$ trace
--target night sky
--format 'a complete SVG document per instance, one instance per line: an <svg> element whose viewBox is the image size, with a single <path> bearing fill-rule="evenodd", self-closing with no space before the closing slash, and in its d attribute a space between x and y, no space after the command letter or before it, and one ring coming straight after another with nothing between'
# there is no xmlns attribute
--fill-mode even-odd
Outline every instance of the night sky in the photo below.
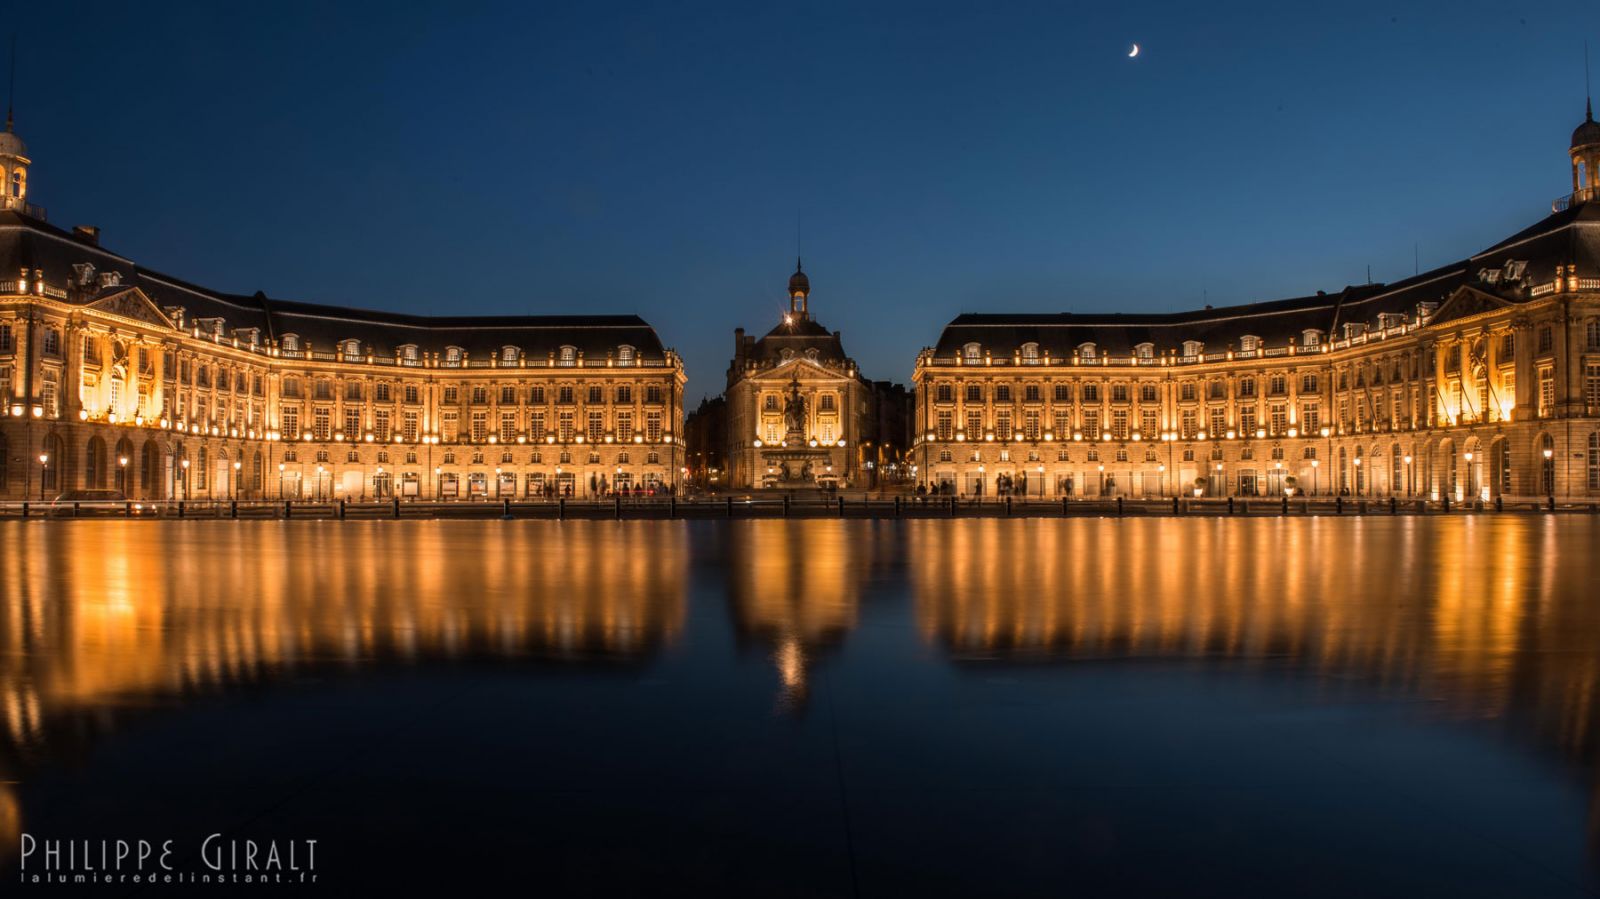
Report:
<svg viewBox="0 0 1600 899"><path fill-rule="evenodd" d="M1157 311L1296 295L1412 274L1416 244L1423 269L1465 256L1538 219L1570 185L1565 148L1584 107L1583 39L1600 48L1600 15L1588 0L1561 4L1131 4L787 5L455 4L437 7L262 4L247 12L134 4L35 3L6 10L5 24L18 30L17 127L35 162L29 193L57 225L99 224L106 245L151 267L222 290L413 312L538 313L639 312L687 359L691 401L720 390L736 325L761 334L778 321L799 231L817 319L838 330L869 377L908 380L915 355L960 311Z"/></svg>

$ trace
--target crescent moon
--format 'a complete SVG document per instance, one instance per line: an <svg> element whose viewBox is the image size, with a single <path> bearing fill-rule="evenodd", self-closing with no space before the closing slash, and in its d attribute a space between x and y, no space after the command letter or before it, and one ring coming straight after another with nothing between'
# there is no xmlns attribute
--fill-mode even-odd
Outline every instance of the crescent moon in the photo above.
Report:
<svg viewBox="0 0 1600 899"><path fill-rule="evenodd" d="M1137 57L1140 51L1140 46L1136 43L1134 43L1127 55L1131 58Z"/></svg>

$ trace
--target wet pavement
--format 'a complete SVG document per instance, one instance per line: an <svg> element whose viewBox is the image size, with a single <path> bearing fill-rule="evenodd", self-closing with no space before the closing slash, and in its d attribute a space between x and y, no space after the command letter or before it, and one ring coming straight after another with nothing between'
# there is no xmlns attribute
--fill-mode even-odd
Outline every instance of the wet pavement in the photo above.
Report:
<svg viewBox="0 0 1600 899"><path fill-rule="evenodd" d="M0 522L0 712L0 875L21 895L70 892L25 880L45 863L37 852L21 865L22 832L37 840L172 839L174 869L212 876L203 838L315 846L315 884L251 887L253 892L345 896L505 887L551 895L980 896L1082 895L1585 896L1600 890L1600 610L1591 561L1600 526L1585 517L1478 516L1457 518L1125 519L856 521ZM175 887L112 884L95 893L158 895Z"/></svg>

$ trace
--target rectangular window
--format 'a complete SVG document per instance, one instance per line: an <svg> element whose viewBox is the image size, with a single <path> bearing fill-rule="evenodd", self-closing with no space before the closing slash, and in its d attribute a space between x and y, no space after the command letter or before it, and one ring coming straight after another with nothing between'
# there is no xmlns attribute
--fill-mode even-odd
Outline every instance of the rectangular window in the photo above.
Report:
<svg viewBox="0 0 1600 899"><path fill-rule="evenodd" d="M1286 434L1288 427L1288 421L1287 404L1275 403L1270 406L1269 413L1269 428L1272 435L1276 436Z"/></svg>
<svg viewBox="0 0 1600 899"><path fill-rule="evenodd" d="M980 411L970 410L966 414L966 426L965 433L968 439L973 440L981 439L983 435L982 414Z"/></svg>
<svg viewBox="0 0 1600 899"><path fill-rule="evenodd" d="M1053 390L1054 401L1060 403L1070 403L1072 400L1072 388L1070 384L1064 383L1059 383L1054 385L1054 392Z"/></svg>
<svg viewBox="0 0 1600 899"><path fill-rule="evenodd" d="M530 412L529 421L529 436L530 440L544 440L546 437L545 412L541 410Z"/></svg>
<svg viewBox="0 0 1600 899"><path fill-rule="evenodd" d="M1099 411L1090 409L1084 411L1084 427L1083 431L1085 439L1096 440L1100 438L1100 428Z"/></svg>
<svg viewBox="0 0 1600 899"><path fill-rule="evenodd" d="M659 412L649 412L646 416L646 440L652 443L659 442L662 436L662 414Z"/></svg>
<svg viewBox="0 0 1600 899"><path fill-rule="evenodd" d="M1252 405L1247 405L1239 408L1239 413L1240 431L1246 435L1253 435L1257 429L1257 409Z"/></svg>
<svg viewBox="0 0 1600 899"><path fill-rule="evenodd" d="M1312 403L1307 403L1301 405L1300 418L1300 430L1303 435L1310 436L1320 432L1320 412L1318 404Z"/></svg>
<svg viewBox="0 0 1600 899"><path fill-rule="evenodd" d="M1198 431L1196 410L1192 409L1185 409L1181 411L1180 426L1181 437L1186 440L1194 439Z"/></svg>
<svg viewBox="0 0 1600 899"><path fill-rule="evenodd" d="M9 324L0 324L0 353L9 353L13 351L14 347L12 326Z"/></svg>
<svg viewBox="0 0 1600 899"><path fill-rule="evenodd" d="M344 411L344 432L346 439L354 441L361 439L361 410L357 407L346 407Z"/></svg>
<svg viewBox="0 0 1600 899"><path fill-rule="evenodd" d="M604 436L604 415L600 412L589 412L587 418L586 439L593 444L602 440Z"/></svg>
<svg viewBox="0 0 1600 899"><path fill-rule="evenodd" d="M572 412L568 411L559 412L558 419L558 440L563 443L570 443L574 436L574 416Z"/></svg>
<svg viewBox="0 0 1600 899"><path fill-rule="evenodd" d="M832 394L822 394L819 398L819 411L824 412L836 412L836 397Z"/></svg>
<svg viewBox="0 0 1600 899"><path fill-rule="evenodd" d="M504 405L514 405L516 402L516 388L511 385L502 385L500 392L500 403Z"/></svg>
<svg viewBox="0 0 1600 899"><path fill-rule="evenodd" d="M391 437L391 414L389 410L377 410L374 415L374 431L376 440L387 443Z"/></svg>
<svg viewBox="0 0 1600 899"><path fill-rule="evenodd" d="M1547 417L1553 413L1555 397L1555 389L1554 372L1552 367L1541 367L1538 372L1539 383L1538 406L1538 416Z"/></svg>
<svg viewBox="0 0 1600 899"><path fill-rule="evenodd" d="M533 404L544 404L546 401L545 387L541 386L532 386L529 391L529 402Z"/></svg>
<svg viewBox="0 0 1600 899"><path fill-rule="evenodd" d="M471 438L474 443L481 443L486 441L488 435L487 412L476 411L471 414Z"/></svg>
<svg viewBox="0 0 1600 899"><path fill-rule="evenodd" d="M456 443L459 439L459 429L458 412L452 410L441 412L440 429L441 440L446 443Z"/></svg>
<svg viewBox="0 0 1600 899"><path fill-rule="evenodd" d="M499 440L503 443L510 443L516 440L516 413L503 411L500 415L499 424Z"/></svg>
<svg viewBox="0 0 1600 899"><path fill-rule="evenodd" d="M476 404L483 404L487 403L487 390L486 386L480 385L471 387L471 403Z"/></svg>
<svg viewBox="0 0 1600 899"><path fill-rule="evenodd" d="M281 433L282 439L293 440L300 439L302 435L299 423L299 409L295 407L286 407L281 410L282 427Z"/></svg>
<svg viewBox="0 0 1600 899"><path fill-rule="evenodd" d="M1063 410L1057 410L1054 416L1054 427L1053 436L1059 440L1065 440L1070 438L1071 430L1071 413Z"/></svg>
<svg viewBox="0 0 1600 899"><path fill-rule="evenodd" d="M1592 410L1596 407L1600 407L1600 364L1591 363L1586 365L1585 372L1585 402Z"/></svg>
<svg viewBox="0 0 1600 899"><path fill-rule="evenodd" d="M414 411L408 411L403 414L402 434L403 440L407 443L416 443L418 438L419 428L419 414Z"/></svg>
<svg viewBox="0 0 1600 899"><path fill-rule="evenodd" d="M329 439L331 430L331 408L320 406L315 408L313 415L313 435L316 440L325 441Z"/></svg>
<svg viewBox="0 0 1600 899"><path fill-rule="evenodd" d="M995 433L996 439L1001 441L1010 440L1012 435L1012 422L1010 410L1002 410L997 412L995 422Z"/></svg>
<svg viewBox="0 0 1600 899"><path fill-rule="evenodd" d="M633 421L631 412L618 412L616 415L616 436L618 441L624 443L631 442L633 438Z"/></svg>
<svg viewBox="0 0 1600 899"><path fill-rule="evenodd" d="M1227 431L1227 412L1225 407L1219 406L1214 406L1209 409L1209 417L1210 421L1209 428L1210 435L1215 438L1222 437Z"/></svg>
<svg viewBox="0 0 1600 899"><path fill-rule="evenodd" d="M939 411L936 417L936 427L935 431L936 439L942 441L947 441L953 439L953 417L951 411Z"/></svg>
<svg viewBox="0 0 1600 899"><path fill-rule="evenodd" d="M1142 438L1147 440L1155 439L1159 430L1159 413L1154 409L1147 408L1142 410L1142 418L1140 430Z"/></svg>
<svg viewBox="0 0 1600 899"><path fill-rule="evenodd" d="M1112 434L1115 440L1126 440L1128 436L1128 410L1119 408L1112 411Z"/></svg>

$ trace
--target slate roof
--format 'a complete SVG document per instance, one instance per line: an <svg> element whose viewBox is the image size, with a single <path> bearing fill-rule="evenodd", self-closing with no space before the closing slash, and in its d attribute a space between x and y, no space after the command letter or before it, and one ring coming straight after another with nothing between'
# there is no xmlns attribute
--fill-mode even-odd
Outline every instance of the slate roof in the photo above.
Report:
<svg viewBox="0 0 1600 899"><path fill-rule="evenodd" d="M1056 313L1034 314L972 313L959 315L945 327L933 352L942 359L958 354L966 344L976 342L995 357L1009 357L1025 343L1036 342L1054 358L1067 358L1083 343L1094 343L1099 354L1128 355L1141 343L1152 343L1158 355L1181 349L1185 340L1203 341L1207 354L1238 347L1241 336L1260 337L1268 348L1286 346L1291 338L1300 344L1304 330L1314 329L1336 338L1347 321L1376 325L1380 313L1400 314L1415 322L1421 303L1441 303L1458 288L1468 284L1516 303L1529 300L1528 287L1553 280L1557 265L1576 264L1580 277L1600 276L1600 203L1585 203L1557 212L1469 258L1390 284L1349 286L1338 292L1170 313ZM1484 270L1503 270L1509 262L1523 263L1520 283L1490 283L1479 277Z"/></svg>
<svg viewBox="0 0 1600 899"><path fill-rule="evenodd" d="M272 298L259 292L251 295L219 292L149 269L80 235L10 210L0 212L0 279L13 279L22 268L42 270L45 283L54 287L76 282L75 264L90 263L96 274L114 272L121 276L118 288L90 286L70 292L69 301L85 305L112 292L136 286L161 307L184 307L186 320L222 318L226 330L258 328L264 341L292 334L320 349L332 350L338 341L360 338L366 350L380 356L392 355L398 347L414 343L422 352L439 352L454 345L479 358L498 352L503 346L514 346L535 359L566 345L575 346L590 358L601 358L625 344L633 347L643 361L661 361L666 352L654 329L637 315L508 316L422 316Z"/></svg>

